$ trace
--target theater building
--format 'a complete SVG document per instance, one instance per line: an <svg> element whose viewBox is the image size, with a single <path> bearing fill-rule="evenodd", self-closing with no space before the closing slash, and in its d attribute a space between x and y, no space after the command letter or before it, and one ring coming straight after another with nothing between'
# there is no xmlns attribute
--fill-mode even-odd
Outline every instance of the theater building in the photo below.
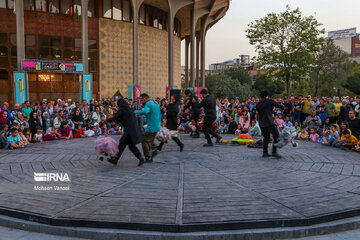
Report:
<svg viewBox="0 0 360 240"><path fill-rule="evenodd" d="M103 98L112 97L118 90L122 96L129 96L131 88L137 87L153 96L165 97L166 88L181 88L181 40L185 41L185 59L187 71L185 78L187 87L201 87L205 85L205 39L207 30L224 16L230 5L230 0L0 0L0 102L6 101L15 102L15 83L14 72L26 72L28 97L31 101L52 100L59 98L79 100L82 86L80 80L84 74L92 74L92 98Z"/></svg>

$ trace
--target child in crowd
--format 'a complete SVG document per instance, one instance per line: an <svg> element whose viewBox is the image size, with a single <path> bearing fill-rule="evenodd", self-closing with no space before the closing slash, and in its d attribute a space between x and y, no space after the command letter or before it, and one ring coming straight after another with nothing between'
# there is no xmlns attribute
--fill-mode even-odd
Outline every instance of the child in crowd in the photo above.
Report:
<svg viewBox="0 0 360 240"><path fill-rule="evenodd" d="M44 141L47 141L56 140L55 128L53 127L49 127L46 131L44 138Z"/></svg>
<svg viewBox="0 0 360 240"><path fill-rule="evenodd" d="M290 117L288 116L285 117L284 127L293 127L293 123L290 121Z"/></svg>
<svg viewBox="0 0 360 240"><path fill-rule="evenodd" d="M334 147L351 150L354 146L358 144L358 141L356 137L351 134L350 130L344 130L342 135L339 142L339 139L338 141L335 145L334 143Z"/></svg>
<svg viewBox="0 0 360 240"><path fill-rule="evenodd" d="M250 118L247 111L245 110L243 110L242 113L241 118L240 116L239 124L241 127L241 133L248 133L248 132L250 128Z"/></svg>
<svg viewBox="0 0 360 240"><path fill-rule="evenodd" d="M72 134L72 128L69 126L68 126L67 122L61 122L60 128L57 129L55 133L59 139L70 139Z"/></svg>
<svg viewBox="0 0 360 240"><path fill-rule="evenodd" d="M337 130L338 127L337 124L333 124L329 127L331 128L327 131L327 138L324 138L323 140L323 144L327 144L331 145L339 139L339 134Z"/></svg>
<svg viewBox="0 0 360 240"><path fill-rule="evenodd" d="M110 129L109 132L110 135L116 135L123 134L123 130L117 125L116 125Z"/></svg>
<svg viewBox="0 0 360 240"><path fill-rule="evenodd" d="M5 124L1 126L0 139L0 149L2 148L6 148L7 144L7 139L9 134L8 129L9 129L7 124Z"/></svg>
<svg viewBox="0 0 360 240"><path fill-rule="evenodd" d="M36 132L34 135L34 142L39 143L37 142L42 142L43 140L43 135L41 127L37 127Z"/></svg>
<svg viewBox="0 0 360 240"><path fill-rule="evenodd" d="M30 143L24 134L24 131L25 129L23 125L22 124L18 130L19 132L19 137L22 142L23 142L24 146L27 146L29 143L30 145Z"/></svg>
<svg viewBox="0 0 360 240"><path fill-rule="evenodd" d="M340 137L342 137L344 131L348 130L349 132L350 130L350 134L352 134L351 130L349 128L349 123L347 121L343 121L341 124L340 131Z"/></svg>
<svg viewBox="0 0 360 240"><path fill-rule="evenodd" d="M260 128L256 121L257 120L252 120L251 122L251 126L249 132L250 135L253 136L260 136Z"/></svg>
<svg viewBox="0 0 360 240"><path fill-rule="evenodd" d="M225 121L220 121L220 125L218 129L218 133L223 134L225 134L227 131L227 127L224 122Z"/></svg>
<svg viewBox="0 0 360 240"><path fill-rule="evenodd" d="M275 123L279 129L281 131L284 127L284 120L282 118L282 114L280 113L276 115L275 116Z"/></svg>
<svg viewBox="0 0 360 240"><path fill-rule="evenodd" d="M78 130L77 131L75 135L74 134L74 138L82 138L87 137L85 133L86 131L86 124L82 124L80 129Z"/></svg>
<svg viewBox="0 0 360 240"><path fill-rule="evenodd" d="M298 137L299 140L309 140L309 135L307 131L305 126L302 126L301 129L301 131Z"/></svg>
<svg viewBox="0 0 360 240"><path fill-rule="evenodd" d="M11 129L11 134L7 139L9 149L14 149L23 148L24 146L20 139L18 135L18 129L14 128Z"/></svg>
<svg viewBox="0 0 360 240"><path fill-rule="evenodd" d="M89 128L86 132L85 130L85 135L86 137L90 137L95 136L95 129L97 131L95 126L91 126L90 129Z"/></svg>
<svg viewBox="0 0 360 240"><path fill-rule="evenodd" d="M23 134L25 138L26 138L29 143L33 142L32 141L32 136L31 132L29 128L26 128L23 130Z"/></svg>
<svg viewBox="0 0 360 240"><path fill-rule="evenodd" d="M320 134L317 134L314 128L310 128L310 133L309 137L310 141L317 142L318 142L320 136L318 135Z"/></svg>
<svg viewBox="0 0 360 240"><path fill-rule="evenodd" d="M298 122L296 120L294 123L294 127L296 130L299 135L301 131L301 129Z"/></svg>
<svg viewBox="0 0 360 240"><path fill-rule="evenodd" d="M229 134L234 134L237 128L237 124L235 120L234 121L234 116L229 116L229 124L227 132Z"/></svg>
<svg viewBox="0 0 360 240"><path fill-rule="evenodd" d="M99 125L100 127L101 132L100 135L108 135L109 133L107 127L108 126L104 123L102 123Z"/></svg>
<svg viewBox="0 0 360 240"><path fill-rule="evenodd" d="M235 135L238 135L242 133L242 127L240 123L239 122L236 132L235 130Z"/></svg>

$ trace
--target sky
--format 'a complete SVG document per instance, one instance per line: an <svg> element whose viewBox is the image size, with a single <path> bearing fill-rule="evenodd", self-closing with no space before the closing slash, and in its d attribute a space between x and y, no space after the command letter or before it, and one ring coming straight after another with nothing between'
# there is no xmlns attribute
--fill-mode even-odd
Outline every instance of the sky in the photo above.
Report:
<svg viewBox="0 0 360 240"><path fill-rule="evenodd" d="M254 46L250 45L245 32L249 23L261 18L272 12L278 13L285 10L287 4L293 9L298 7L305 16L313 15L322 24L326 31L330 31L357 27L357 32L360 33L360 0L270 0L232 0L226 16L210 29L207 34L206 45L206 68L208 69L209 64L220 62L236 58L240 55L250 55L252 58L255 54ZM182 65L184 65L184 40L182 43Z"/></svg>

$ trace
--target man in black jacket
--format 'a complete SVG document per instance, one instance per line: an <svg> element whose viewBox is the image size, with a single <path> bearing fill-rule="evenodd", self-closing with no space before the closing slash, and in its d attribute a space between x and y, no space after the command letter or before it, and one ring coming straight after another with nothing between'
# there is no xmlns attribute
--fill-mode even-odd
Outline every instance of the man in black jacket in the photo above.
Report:
<svg viewBox="0 0 360 240"><path fill-rule="evenodd" d="M185 109L191 107L192 113L191 117L191 121L193 121L197 124L194 126L197 126L198 121L200 113L201 113L200 108L199 100L197 96L193 95L191 91L188 88L185 92L185 94L189 99L188 98L188 103L186 104ZM191 135L191 136L195 138L199 138L200 136L198 131L196 130L195 134Z"/></svg>
<svg viewBox="0 0 360 240"><path fill-rule="evenodd" d="M266 91L262 91L260 95L261 99L261 100L256 106L256 108L258 112L258 119L262 134L264 138L263 145L263 157L271 157L268 153L268 146L270 138L270 134L272 134L273 139L273 143L277 143L278 142L279 134L274 122L273 113L274 107L284 109L284 105L276 103L275 101L269 98L269 93ZM277 158L281 158L281 157L277 152L277 148L273 146L272 151L272 156Z"/></svg>
<svg viewBox="0 0 360 240"><path fill-rule="evenodd" d="M222 138L211 129L212 124L215 122L216 118L216 99L212 96L208 95L208 90L204 89L199 93L202 95L203 99L201 103L200 102L200 107L203 107L205 112L204 122L203 127L203 131L207 140L207 144L204 144L204 147L213 146L212 139L211 141L210 135L211 135L217 139L217 144L221 139Z"/></svg>
<svg viewBox="0 0 360 240"><path fill-rule="evenodd" d="M134 113L124 99L120 99L117 101L118 109L113 118L109 118L106 122L114 122L112 121L120 122L124 129L124 133L119 142L119 150L118 155L107 160L114 165L116 165L127 145L128 145L130 150L139 160L138 166L140 166L144 163L144 159L141 154L136 145L143 141L144 136L143 135L138 124Z"/></svg>

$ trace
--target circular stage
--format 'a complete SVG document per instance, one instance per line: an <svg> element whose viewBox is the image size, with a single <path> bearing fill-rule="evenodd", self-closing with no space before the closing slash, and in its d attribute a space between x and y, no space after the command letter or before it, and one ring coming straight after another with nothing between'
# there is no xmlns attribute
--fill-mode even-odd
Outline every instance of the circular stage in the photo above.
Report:
<svg viewBox="0 0 360 240"><path fill-rule="evenodd" d="M261 158L262 150L235 145L217 145L212 148L203 148L204 139L193 139L188 136L180 135L185 144L185 151L181 154L174 142L166 144L153 163L147 163L140 167L136 167L137 161L127 148L117 167L99 160L93 149L94 138L53 141L41 144L36 144L21 150L0 150L0 214L51 225L62 226L88 227L170 232L187 232L306 226L354 216L360 215L360 155L354 152L346 151L310 142L299 142L299 148L294 148L289 145L279 151L284 157L283 159ZM38 174L55 173L58 179L52 178L50 182L35 181L34 172ZM68 186L69 190L54 190L34 189L40 185L47 187L58 185ZM61 182L64 173L68 175L70 181ZM231 139L231 135L224 135L224 139Z"/></svg>

